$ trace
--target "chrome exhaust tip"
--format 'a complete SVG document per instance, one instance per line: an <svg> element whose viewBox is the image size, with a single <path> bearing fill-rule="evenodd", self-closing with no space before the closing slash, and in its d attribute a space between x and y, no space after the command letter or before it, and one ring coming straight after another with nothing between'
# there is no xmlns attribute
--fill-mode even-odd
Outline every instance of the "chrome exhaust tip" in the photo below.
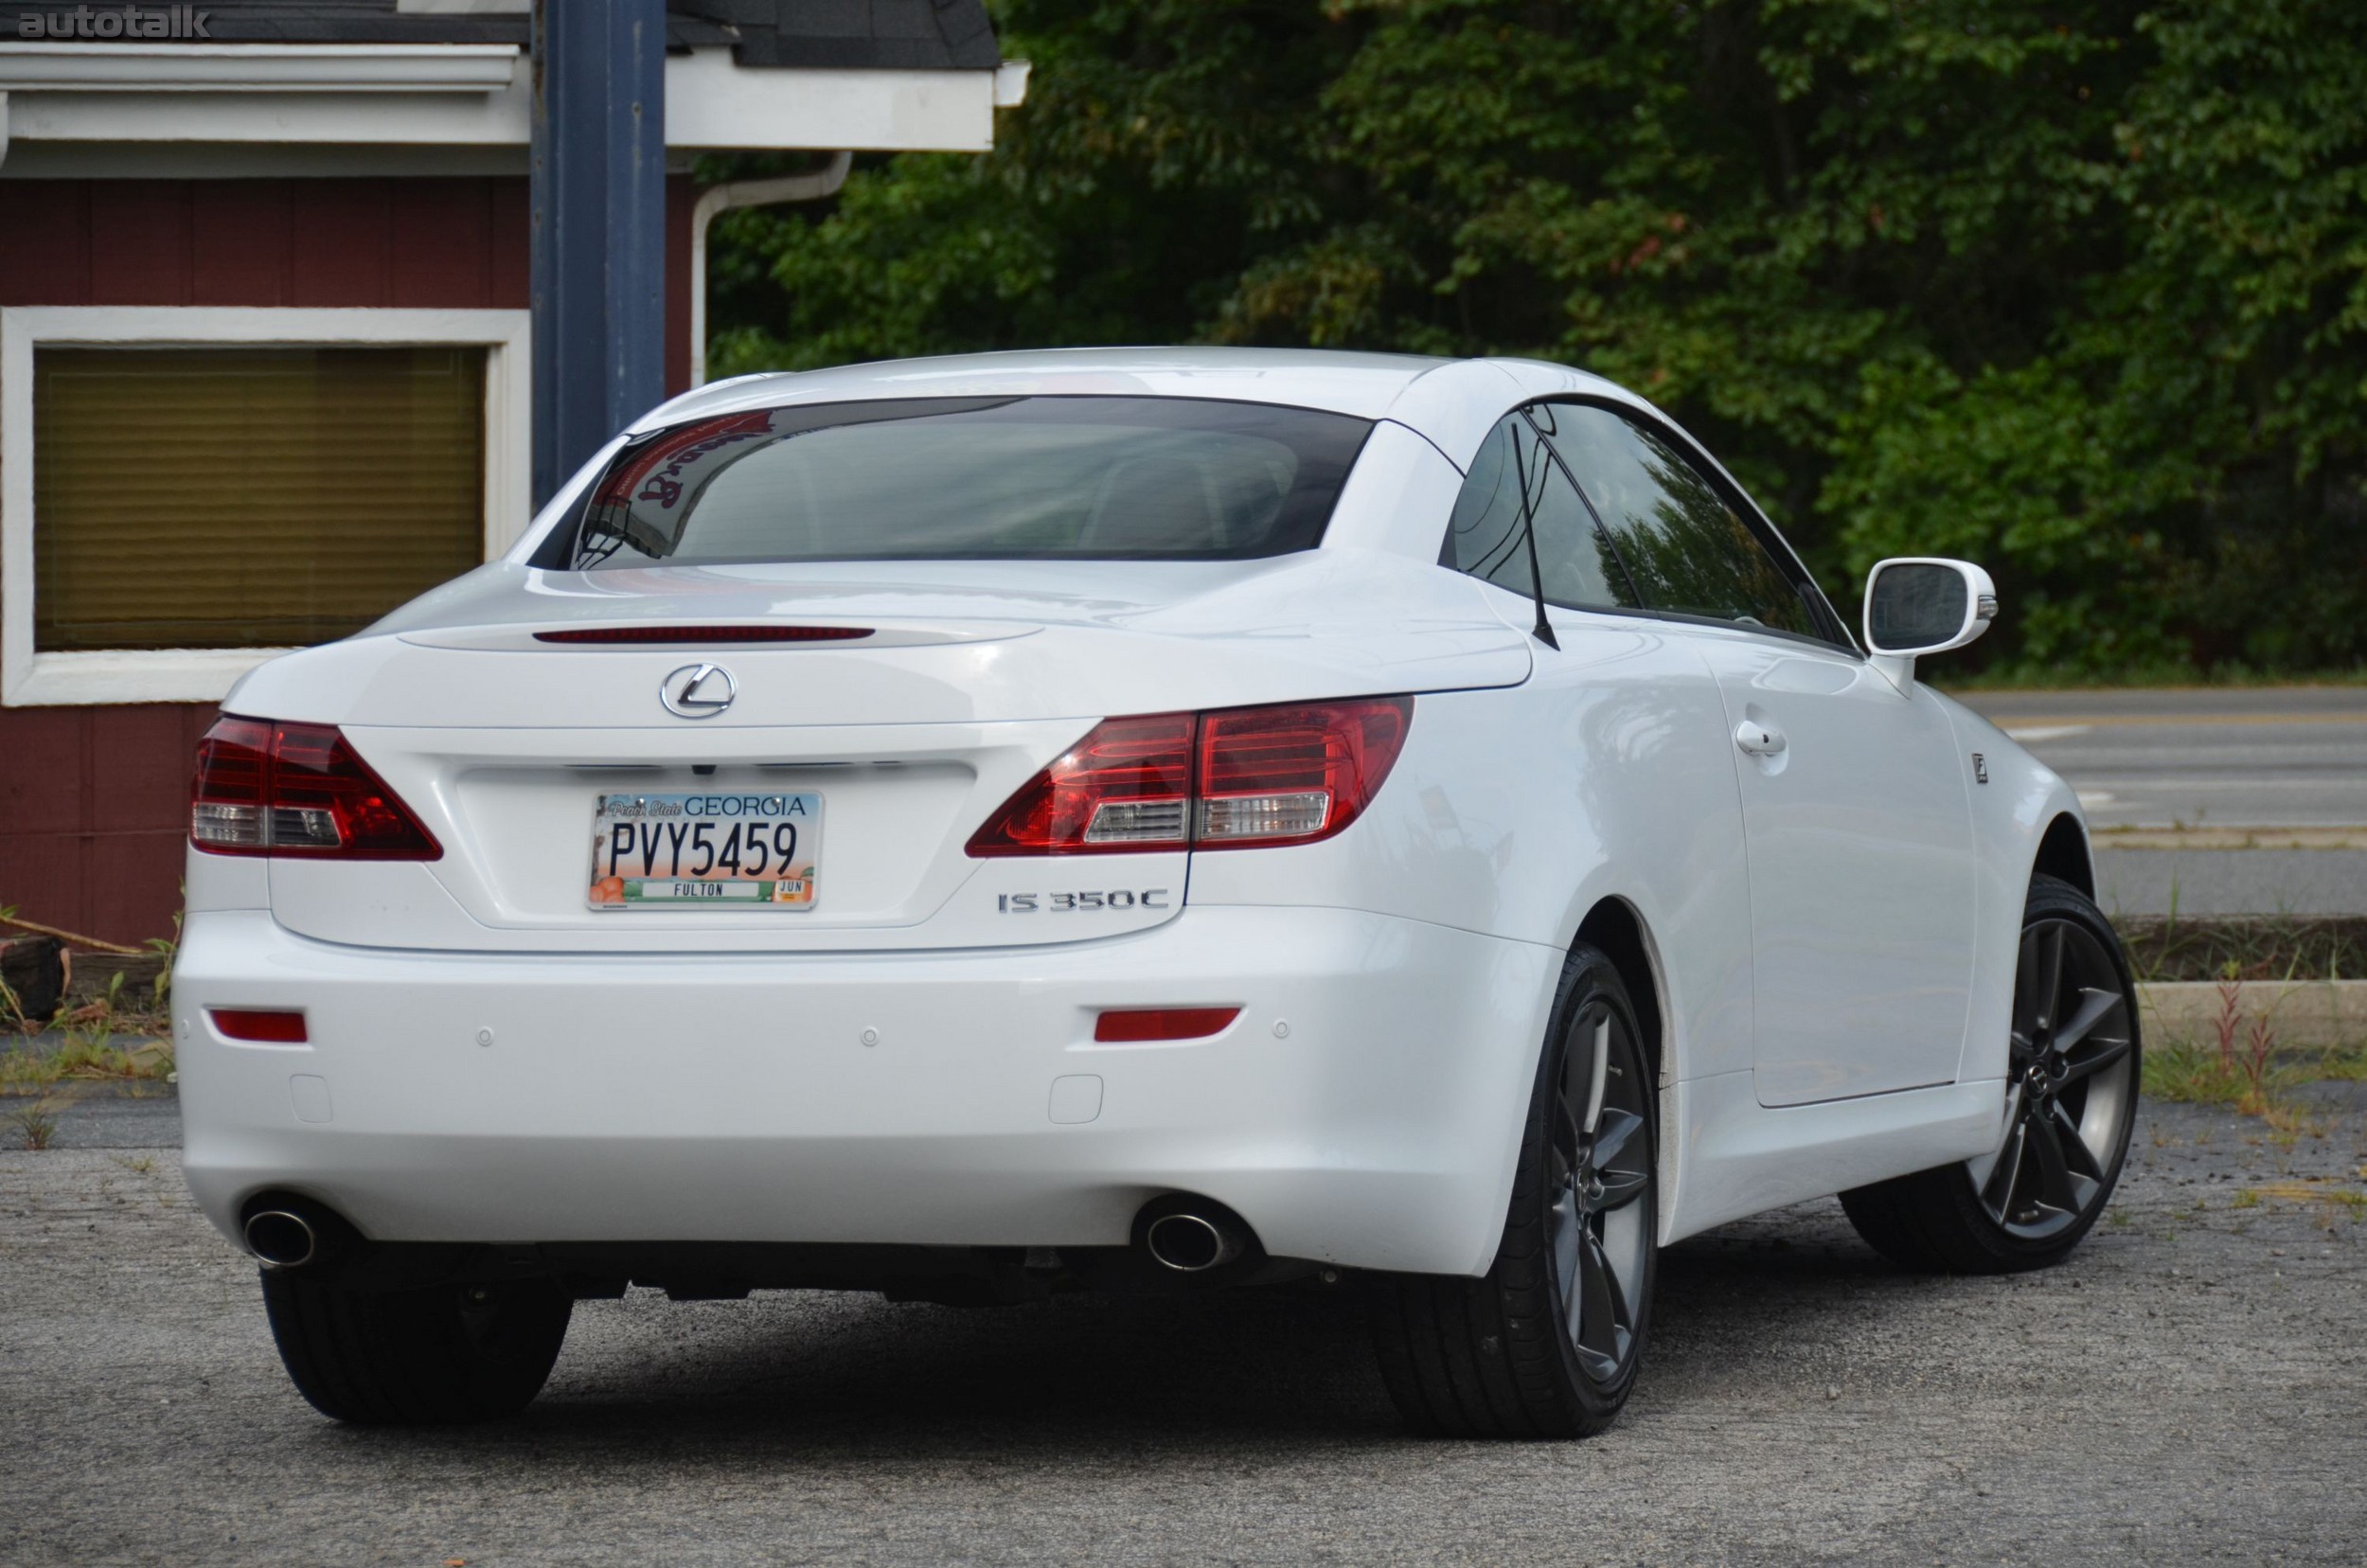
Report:
<svg viewBox="0 0 2367 1568"><path fill-rule="evenodd" d="M303 1215L282 1208L262 1208L247 1217L241 1230L247 1249L267 1267L277 1269L295 1269L314 1261L321 1252L321 1238L311 1222Z"/></svg>
<svg viewBox="0 0 2367 1568"><path fill-rule="evenodd" d="M1144 1234L1144 1247L1152 1260L1167 1270L1183 1274L1198 1274L1220 1267L1242 1256L1245 1239L1237 1228L1225 1220L1185 1209L1166 1214L1150 1221Z"/></svg>

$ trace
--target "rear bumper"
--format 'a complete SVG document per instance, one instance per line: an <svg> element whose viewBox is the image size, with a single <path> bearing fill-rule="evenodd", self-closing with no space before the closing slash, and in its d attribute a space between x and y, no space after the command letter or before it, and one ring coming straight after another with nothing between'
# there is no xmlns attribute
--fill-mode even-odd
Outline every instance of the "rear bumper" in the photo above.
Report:
<svg viewBox="0 0 2367 1568"><path fill-rule="evenodd" d="M1132 935L1056 948L914 954L582 956L395 953L331 946L293 935L257 910L191 915L174 976L187 1179L207 1216L227 1234L243 1201L265 1188L293 1188L333 1205L375 1240L507 1242L716 1240L1021 1246L1122 1245L1143 1202L1179 1189L1219 1199L1245 1217L1272 1255L1379 1269L1477 1274L1494 1256L1558 954L1547 949L1401 918L1343 910L1190 906L1170 924ZM1091 1034L1102 1007L1196 1004L1242 1007L1226 1032L1200 1042L1098 1046ZM311 1042L295 1047L234 1043L210 1026L208 1007L301 1007Z"/></svg>

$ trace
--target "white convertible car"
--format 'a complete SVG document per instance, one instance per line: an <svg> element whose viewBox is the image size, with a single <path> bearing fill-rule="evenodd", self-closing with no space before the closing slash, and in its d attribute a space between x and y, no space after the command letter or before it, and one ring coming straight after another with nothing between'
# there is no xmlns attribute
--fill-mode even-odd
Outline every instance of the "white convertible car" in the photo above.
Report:
<svg viewBox="0 0 2367 1568"><path fill-rule="evenodd" d="M254 1254L287 1370L321 1411L353 1421L455 1421L515 1413L545 1381L576 1301L651 1285L685 1298L806 1286L962 1303L1301 1281L1369 1290L1385 1381L1413 1422L1450 1434L1555 1436L1598 1430L1629 1394L1646 1341L1658 1248L1743 1215L1837 1192L1866 1239L1904 1266L2019 1269L2060 1258L2097 1219L2123 1164L2137 1089L2137 1019L2072 791L1985 722L1914 681L1914 657L1971 641L1997 609L1979 568L1937 560L1884 561L1866 583L1862 645L1729 474L1649 403L1593 375L1537 362L1177 348L1005 354L743 378L675 399L596 455L507 555L345 641L276 659L241 681L199 752L175 1004L188 1182L211 1221Z"/></svg>

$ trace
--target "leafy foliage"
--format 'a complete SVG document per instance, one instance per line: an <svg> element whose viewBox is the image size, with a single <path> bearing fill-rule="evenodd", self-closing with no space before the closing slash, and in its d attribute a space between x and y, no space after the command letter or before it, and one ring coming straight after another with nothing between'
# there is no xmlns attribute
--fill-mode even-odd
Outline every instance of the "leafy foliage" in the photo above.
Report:
<svg viewBox="0 0 2367 1568"><path fill-rule="evenodd" d="M734 213L718 227L716 372L1016 346L1201 341L1540 355L1593 368L1652 396L1722 454L1836 588L1883 553L1965 553L1997 573L2011 618L1979 652L2027 668L2316 668L2367 663L2367 546L2359 526L2367 387L2367 8L2338 0L1010 0L997 8L1006 54L1036 62L1028 105L1005 115L990 156L907 155L862 166L831 209Z"/></svg>

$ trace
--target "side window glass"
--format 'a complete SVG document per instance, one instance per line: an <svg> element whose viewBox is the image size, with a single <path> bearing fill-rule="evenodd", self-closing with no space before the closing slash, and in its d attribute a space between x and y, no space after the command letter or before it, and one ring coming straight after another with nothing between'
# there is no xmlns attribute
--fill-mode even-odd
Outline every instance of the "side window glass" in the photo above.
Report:
<svg viewBox="0 0 2367 1568"><path fill-rule="evenodd" d="M1817 637L1824 634L1805 597L1773 555L1724 502L1714 484L1671 444L1613 412L1587 404L1556 406L1553 443L1586 491L1640 594L1651 609L1740 622Z"/></svg>
<svg viewBox="0 0 2367 1568"><path fill-rule="evenodd" d="M1528 418L1519 412L1501 420L1483 444L1456 500L1440 562L1527 597L1535 591L1528 550L1530 531L1534 529L1537 576L1548 603L1573 608L1643 608L1580 497Z"/></svg>

